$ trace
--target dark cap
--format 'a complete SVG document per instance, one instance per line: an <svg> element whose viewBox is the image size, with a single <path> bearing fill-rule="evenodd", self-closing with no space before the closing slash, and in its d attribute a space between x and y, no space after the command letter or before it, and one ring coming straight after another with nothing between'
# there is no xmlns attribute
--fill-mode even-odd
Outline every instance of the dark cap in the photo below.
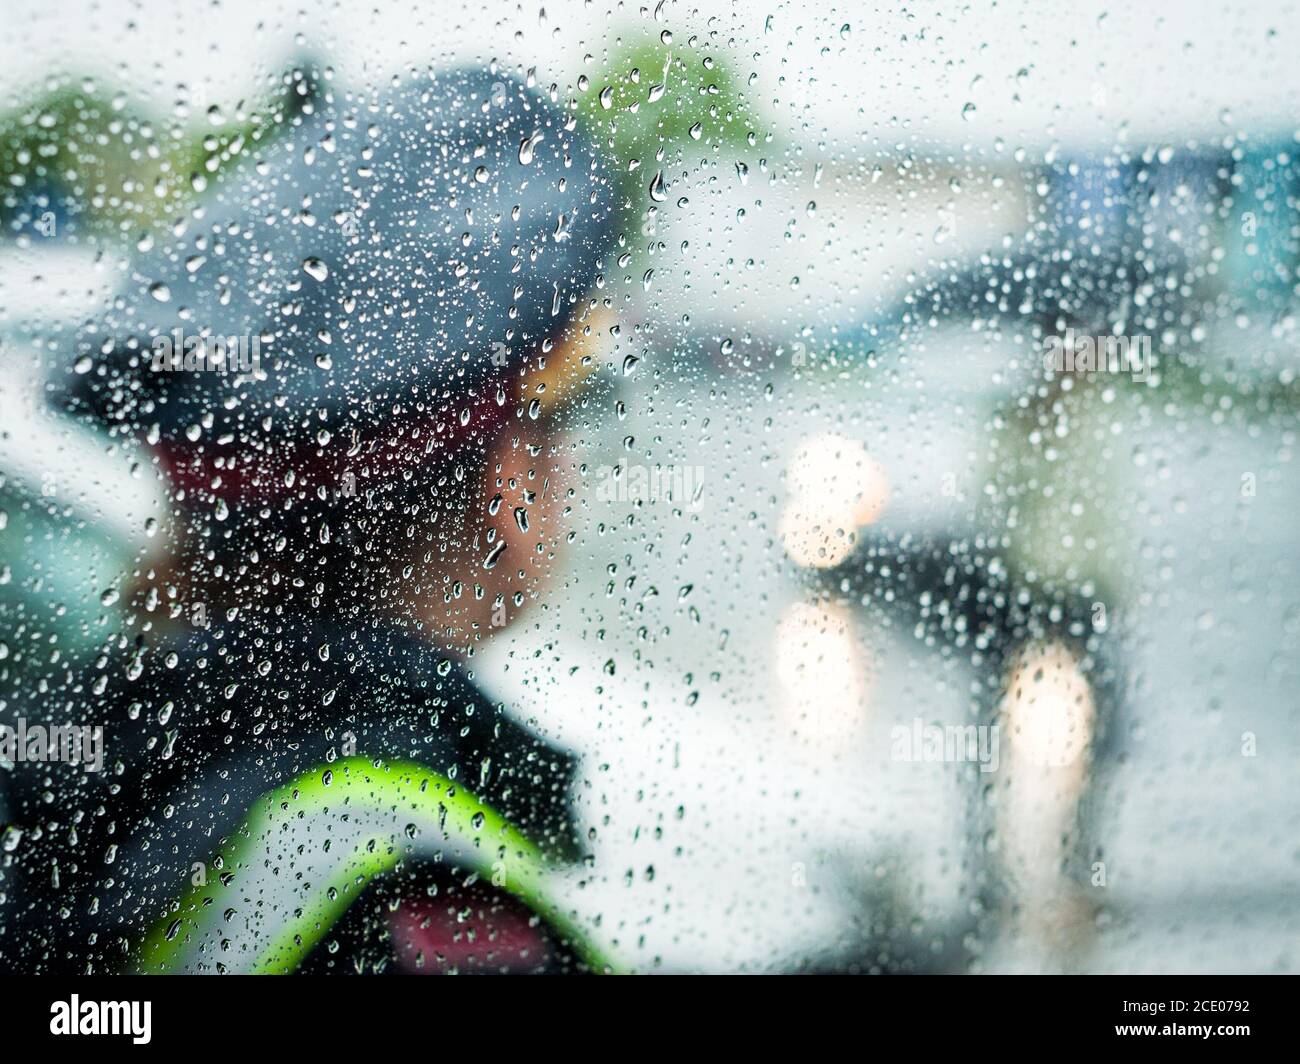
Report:
<svg viewBox="0 0 1300 1064"><path fill-rule="evenodd" d="M503 386L565 321L567 308L593 284L610 235L613 193L596 153L570 113L504 74L458 70L437 73L379 94L331 94L294 120L297 126L266 147L244 146L248 160L217 185L174 240L133 262L128 287L83 335L78 358L89 352L96 362L79 391L101 415L147 433L173 473L231 498L267 497L312 471L334 479L364 451L381 467L389 459L446 455L470 439L485 439L516 411Z"/></svg>

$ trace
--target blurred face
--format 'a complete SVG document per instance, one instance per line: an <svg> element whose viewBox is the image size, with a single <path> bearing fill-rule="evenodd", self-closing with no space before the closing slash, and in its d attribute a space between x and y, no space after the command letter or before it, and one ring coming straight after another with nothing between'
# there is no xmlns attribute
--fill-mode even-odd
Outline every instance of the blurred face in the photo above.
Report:
<svg viewBox="0 0 1300 1064"><path fill-rule="evenodd" d="M413 546L412 562L425 587L406 612L424 622L448 645L464 646L508 628L545 589L566 538L566 500L571 487L570 464L557 458L562 418L555 417L565 402L578 394L603 360L609 331L618 320L606 307L590 304L556 333L541 362L516 389L512 402L529 412L527 417L510 422L493 441L480 468L464 473L463 487L448 495L445 525Z"/></svg>
<svg viewBox="0 0 1300 1064"><path fill-rule="evenodd" d="M510 427L496 438L481 465L465 470L463 480L449 482L437 520L419 528L401 556L405 559L397 601L399 615L423 621L435 643L462 648L511 625L544 588L562 539L561 514L564 506L560 467L551 458L550 434L541 428L523 435Z"/></svg>

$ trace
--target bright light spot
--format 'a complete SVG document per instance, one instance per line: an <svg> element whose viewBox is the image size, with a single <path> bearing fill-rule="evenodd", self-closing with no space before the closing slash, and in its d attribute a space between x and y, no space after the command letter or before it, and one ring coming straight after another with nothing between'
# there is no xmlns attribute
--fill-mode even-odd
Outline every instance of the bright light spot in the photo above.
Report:
<svg viewBox="0 0 1300 1064"><path fill-rule="evenodd" d="M856 541L856 530L877 520L889 500L889 485L883 470L868 454L863 443L832 434L822 434L804 441L792 456L788 468L789 499L780 519L779 534L787 554L799 565L828 569L847 559Z"/></svg>
<svg viewBox="0 0 1300 1064"><path fill-rule="evenodd" d="M1064 767L1078 762L1092 737L1095 714L1095 704L1091 687L1072 651L1059 642L1026 650L1011 671L1004 704L1004 717L1014 749L1038 766Z"/></svg>

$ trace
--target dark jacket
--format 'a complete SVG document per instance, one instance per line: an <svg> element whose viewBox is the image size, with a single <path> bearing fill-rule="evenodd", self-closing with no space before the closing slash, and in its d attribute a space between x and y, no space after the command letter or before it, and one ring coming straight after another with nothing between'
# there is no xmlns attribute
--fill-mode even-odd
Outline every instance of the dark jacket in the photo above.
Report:
<svg viewBox="0 0 1300 1064"><path fill-rule="evenodd" d="M173 634L121 652L102 671L91 661L70 673L73 688L94 687L93 676L108 675L108 689L78 715L104 727L104 770L96 774L71 765L19 764L5 776L7 818L24 832L9 862L8 934L0 939L0 957L11 970L26 972L113 971L131 967L144 934L187 889L196 862L209 869L257 798L350 752L369 758L414 761L464 786L554 856L573 856L578 845L567 807L573 759L512 719L478 690L464 668L390 626L289 618L239 621ZM37 712L51 723L67 723L70 689L47 698Z"/></svg>

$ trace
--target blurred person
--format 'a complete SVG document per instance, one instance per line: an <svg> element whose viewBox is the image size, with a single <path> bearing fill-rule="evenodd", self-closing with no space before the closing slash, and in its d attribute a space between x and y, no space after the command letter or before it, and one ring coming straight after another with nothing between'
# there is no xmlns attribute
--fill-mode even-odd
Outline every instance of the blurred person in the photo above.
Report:
<svg viewBox="0 0 1300 1064"><path fill-rule="evenodd" d="M508 899L477 876L479 858L442 863L449 820L473 808L466 834L490 834L497 813L544 858L572 858L580 851L567 805L575 762L479 691L470 664L474 640L510 621L537 587L554 547L563 489L549 460L540 391L592 342L594 308L586 299L609 241L611 197L599 160L570 117L535 92L494 71L443 71L408 77L380 94L324 92L306 102L284 139L259 149L174 228L172 242L141 252L127 287L83 334L67 400L73 409L143 443L168 480L174 512L166 549L137 569L137 609L123 634L71 684L101 697L107 765L98 775L61 765L19 765L10 780L7 815L25 832L18 854L24 934L0 949L20 971L248 970L260 940L283 934L288 945L260 970L384 968L392 959L411 969L548 970L584 954L561 920L539 921L522 889ZM374 822L391 823L389 877L357 905L270 862L234 861L270 791L287 786L294 801L317 783L325 825L309 847L372 850ZM234 890L256 913L205 923L218 886ZM416 790L382 776L381 761L427 767ZM392 806L394 794L436 814L430 832ZM57 717L59 694L51 690L44 712ZM190 909L175 901L192 884Z"/></svg>

